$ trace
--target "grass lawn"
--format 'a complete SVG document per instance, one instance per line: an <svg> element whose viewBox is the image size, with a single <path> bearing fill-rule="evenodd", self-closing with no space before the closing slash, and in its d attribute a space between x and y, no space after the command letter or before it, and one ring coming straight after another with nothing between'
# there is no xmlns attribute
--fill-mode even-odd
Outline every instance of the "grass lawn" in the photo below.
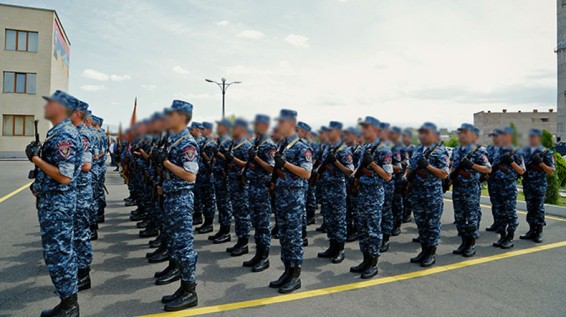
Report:
<svg viewBox="0 0 566 317"><path fill-rule="evenodd" d="M566 208L566 198L564 197L560 197L557 205L560 206L565 206ZM524 193L521 191L519 191L518 194L517 200L520 201L525 201ZM482 188L481 196L489 196L489 194L487 188Z"/></svg>

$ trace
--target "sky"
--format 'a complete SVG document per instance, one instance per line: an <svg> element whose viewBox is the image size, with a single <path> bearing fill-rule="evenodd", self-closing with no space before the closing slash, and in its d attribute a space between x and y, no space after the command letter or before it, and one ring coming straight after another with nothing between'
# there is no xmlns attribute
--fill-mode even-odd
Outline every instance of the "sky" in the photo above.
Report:
<svg viewBox="0 0 566 317"><path fill-rule="evenodd" d="M262 0L173 0L163 1L121 0L76 1L1 0L5 3L56 9L71 43L70 62L70 93L89 103L94 113L103 117L110 125L129 124L134 98L138 97L138 118L143 118L170 105L173 99L182 99L194 104L194 121L214 121L221 117L221 93L216 85L205 82L205 78L243 82L229 88L226 95L226 114L251 119L259 112L275 117L281 108L297 109L299 118L317 128L334 119L350 126L366 114L402 127L418 126L424 121L434 121L441 127L455 128L463 122L473 122L473 113L481 111L524 111L556 109L556 0L402 0Z"/></svg>

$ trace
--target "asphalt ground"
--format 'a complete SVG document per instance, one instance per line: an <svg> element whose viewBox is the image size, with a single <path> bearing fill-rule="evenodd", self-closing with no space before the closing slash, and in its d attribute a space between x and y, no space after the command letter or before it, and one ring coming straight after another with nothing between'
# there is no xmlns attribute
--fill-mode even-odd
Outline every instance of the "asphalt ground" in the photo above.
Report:
<svg viewBox="0 0 566 317"><path fill-rule="evenodd" d="M166 263L148 264L145 259L148 239L138 239L135 223L128 220L132 207L124 207L122 199L127 196L127 189L118 175L109 168L107 182L109 192L106 219L99 232L100 239L93 243L95 252L91 275L93 288L79 294L81 316L191 316L203 314L216 316L404 316L566 316L566 301L563 294L566 289L566 219L554 217L547 219L544 244L537 244L517 239L515 249L503 250L492 247L491 243L497 239L496 235L482 230L492 221L488 206L483 207L484 218L476 256L468 259L450 254L459 242L455 229L451 201L445 201L441 243L439 247L436 267L424 269L407 261L419 251L419 245L410 241L417 234L414 223L404 224L401 236L392 238L391 250L380 257L380 274L372 280L363 280L348 271L350 266L358 264L361 260L357 242L347 244L346 259L342 264L331 264L328 260L316 258L316 253L327 247L325 235L314 231L316 226L309 226L309 245L305 251L301 289L293 294L282 296L266 285L279 276L283 268L279 258L279 242L273 241L270 269L260 273L252 273L241 265L250 255L234 258L225 253L225 248L233 244L214 245L205 239L207 235L197 235L195 243L199 254L197 270L199 305L196 309L167 314L162 311L161 296L174 292L178 285L154 286L153 273L164 268ZM38 222L33 197L25 186L31 163L23 161L1 161L0 167L0 316L38 316L41 310L54 306L58 301L43 261ZM519 214L520 234L527 230L524 213Z"/></svg>

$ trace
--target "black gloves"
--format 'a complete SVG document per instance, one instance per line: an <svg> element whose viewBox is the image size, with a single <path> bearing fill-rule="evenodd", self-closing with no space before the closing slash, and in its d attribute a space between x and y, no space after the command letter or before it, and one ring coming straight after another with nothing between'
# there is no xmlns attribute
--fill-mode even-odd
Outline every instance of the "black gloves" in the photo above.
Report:
<svg viewBox="0 0 566 317"><path fill-rule="evenodd" d="M501 157L501 162L511 165L514 161L515 162L514 158L512 154L508 152L508 153L503 154Z"/></svg>
<svg viewBox="0 0 566 317"><path fill-rule="evenodd" d="M32 141L28 146L27 144L25 151L26 155L30 161L31 162L33 157L36 156L40 156L41 148L41 143L34 141Z"/></svg>
<svg viewBox="0 0 566 317"><path fill-rule="evenodd" d="M332 164L337 161L337 159L334 153L333 152L329 152L325 160L326 164Z"/></svg>
<svg viewBox="0 0 566 317"><path fill-rule="evenodd" d="M374 161L374 157L373 154L369 153L370 152L365 152L362 158L362 162L361 166L363 167L367 167L368 166Z"/></svg>
<svg viewBox="0 0 566 317"><path fill-rule="evenodd" d="M541 153L536 153L538 154L533 155L531 159L531 162L536 165L540 165L543 161L543 159L540 154Z"/></svg>
<svg viewBox="0 0 566 317"><path fill-rule="evenodd" d="M282 154L278 152L279 153L276 153L274 157L275 163L275 167L279 168L283 168L286 162L287 162L284 154Z"/></svg>
<svg viewBox="0 0 566 317"><path fill-rule="evenodd" d="M423 156L423 157L420 158L417 165L418 165L419 168L423 168L423 169L430 165L429 161L428 160L428 159Z"/></svg>
<svg viewBox="0 0 566 317"><path fill-rule="evenodd" d="M214 158L218 153L219 152L218 148L214 147L216 148L213 148L211 151Z"/></svg>
<svg viewBox="0 0 566 317"><path fill-rule="evenodd" d="M234 157L232 153L230 152L226 152L224 153L225 159L225 160L227 163L231 163L233 161Z"/></svg>
<svg viewBox="0 0 566 317"><path fill-rule="evenodd" d="M253 147L251 147L248 151L248 158L249 160L253 160L254 157L257 156L257 149L256 149Z"/></svg>
<svg viewBox="0 0 566 317"><path fill-rule="evenodd" d="M466 157L464 157L460 163L463 168L471 169L472 168L474 164L471 160Z"/></svg>
<svg viewBox="0 0 566 317"><path fill-rule="evenodd" d="M168 159L168 153L164 150L160 149L156 151L155 158L155 159L158 164L163 165L164 161Z"/></svg>

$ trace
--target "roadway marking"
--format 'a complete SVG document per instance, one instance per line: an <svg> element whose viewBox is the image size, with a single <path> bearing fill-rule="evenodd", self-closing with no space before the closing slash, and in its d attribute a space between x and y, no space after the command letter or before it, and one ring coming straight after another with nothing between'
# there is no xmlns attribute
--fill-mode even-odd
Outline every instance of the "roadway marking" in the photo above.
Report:
<svg viewBox="0 0 566 317"><path fill-rule="evenodd" d="M366 281L347 284L314 290L252 300L191 309L182 311L145 315L139 317L184 317L216 313L247 308L256 307L327 295L379 285L422 277L472 266L528 254L558 248L566 246L566 241L554 243L499 254L465 261L403 274Z"/></svg>
<svg viewBox="0 0 566 317"><path fill-rule="evenodd" d="M545 214L545 219L549 219L564 222L566 222L566 218L559 217L555 216L550 216ZM480 207L487 208L491 209L489 208L493 207L491 205L481 204L480 203ZM526 211L518 210L517 209L517 213L525 215L528 213ZM443 200L451 202L454 200L446 198Z"/></svg>
<svg viewBox="0 0 566 317"><path fill-rule="evenodd" d="M33 182L29 182L21 187L6 195L1 198L0 199L0 203L1 203L15 195L20 192L29 187L32 183Z"/></svg>

